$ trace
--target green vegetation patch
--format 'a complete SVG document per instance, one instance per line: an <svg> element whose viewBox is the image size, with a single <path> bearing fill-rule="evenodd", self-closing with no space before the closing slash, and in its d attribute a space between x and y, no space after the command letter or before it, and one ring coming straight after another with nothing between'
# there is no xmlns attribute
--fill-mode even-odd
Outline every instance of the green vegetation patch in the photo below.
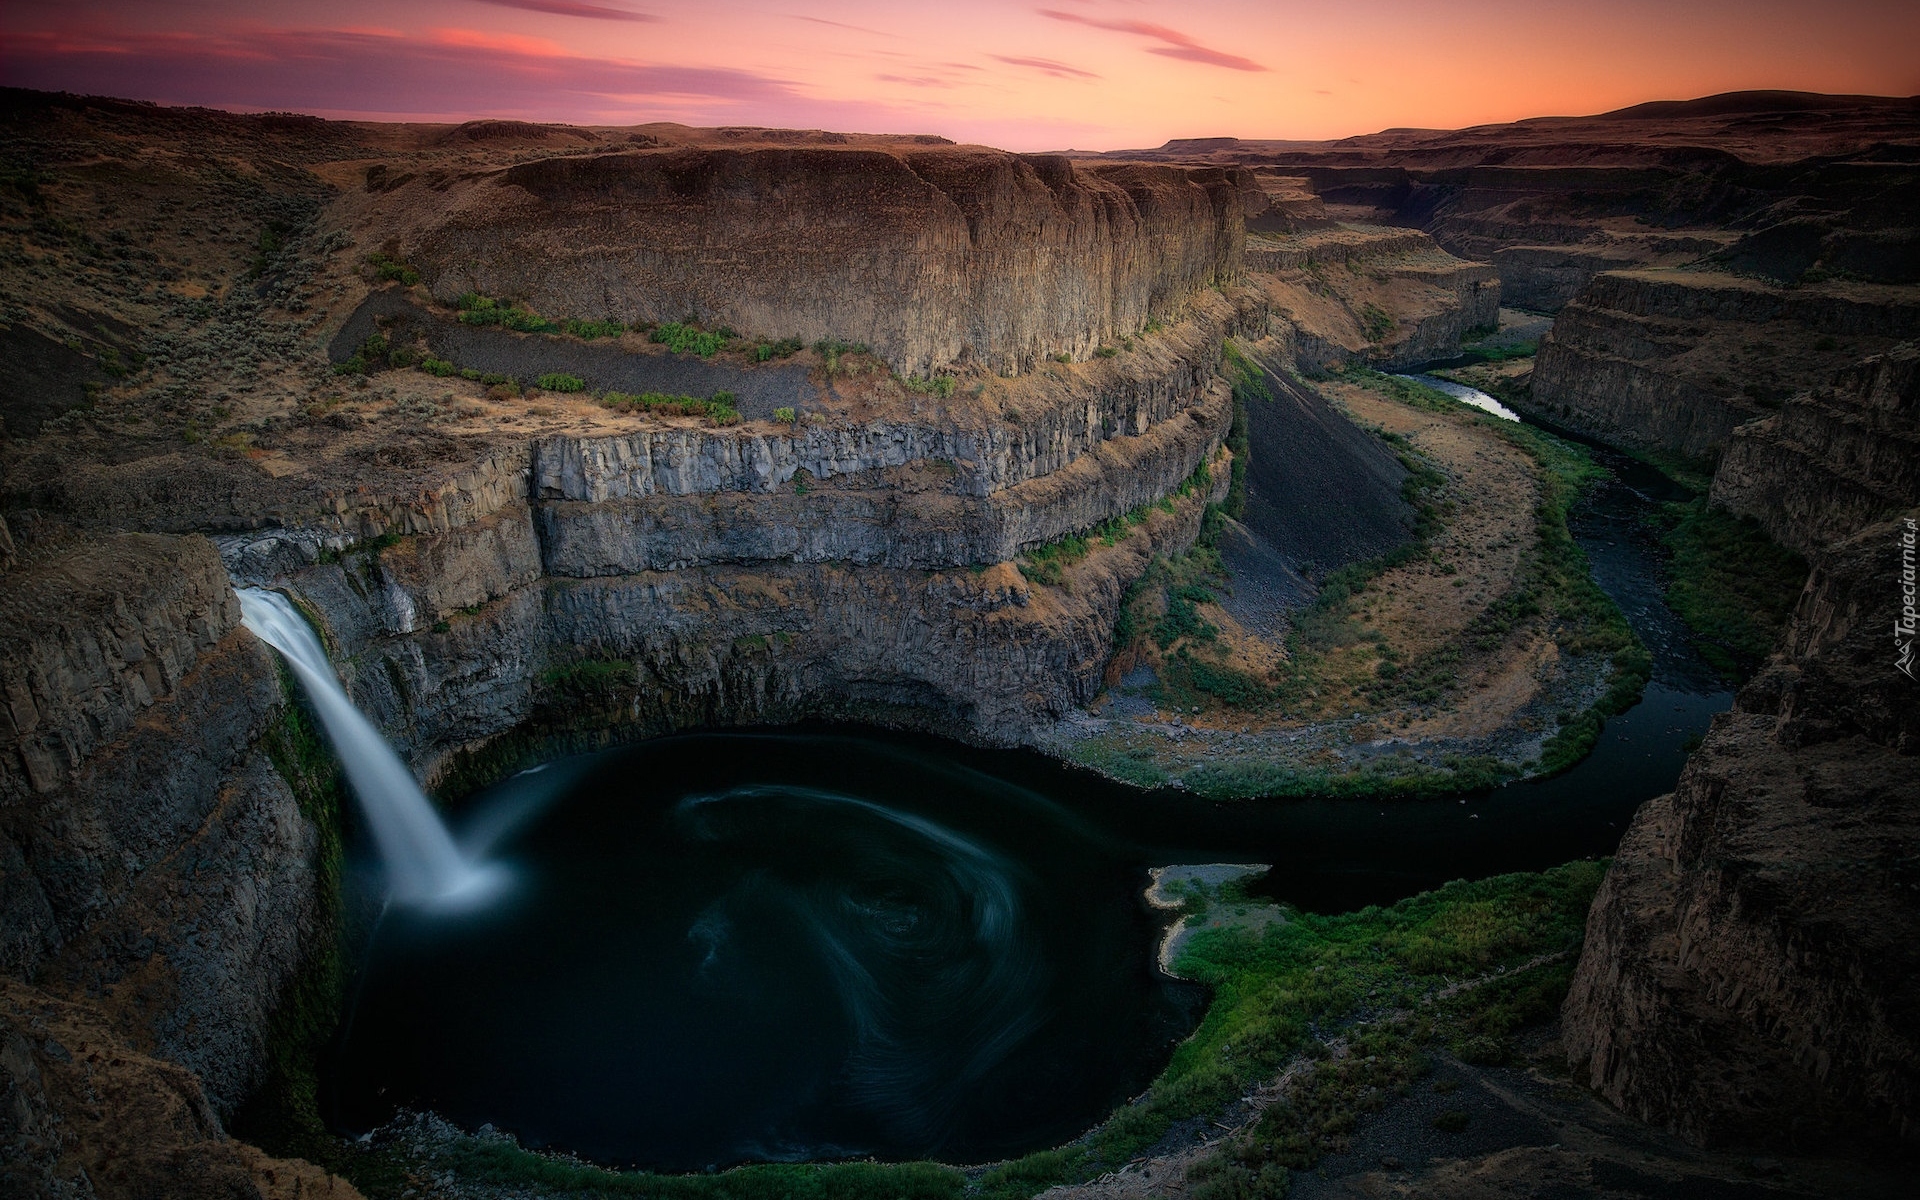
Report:
<svg viewBox="0 0 1920 1200"><path fill-rule="evenodd" d="M710 358L724 349L730 339L724 333L703 331L694 325L682 323L665 323L655 327L649 335L652 342L666 346L673 353L692 353L702 358Z"/></svg>
<svg viewBox="0 0 1920 1200"><path fill-rule="evenodd" d="M1030 1155L989 1172L977 1181L979 1195L1010 1200L1117 1169L1157 1145L1179 1121L1208 1120L1294 1063L1303 1068L1293 1087L1243 1134L1228 1142L1189 1178L1204 1187L1217 1180L1245 1190L1261 1179L1271 1195L1283 1195L1286 1172L1308 1169L1346 1146L1361 1118L1405 1093L1429 1068L1429 1055L1441 1049L1473 1063L1514 1061L1516 1031L1552 1016L1566 993L1590 904L1606 864L1576 862L1550 871L1451 884L1392 905L1332 917L1282 909L1280 922L1235 922L1193 933L1175 962L1178 971L1215 989L1210 1011L1146 1095L1074 1145ZM1189 916L1235 915L1247 902L1231 885L1188 900ZM1223 1188L1205 1194L1223 1196L1263 1194Z"/></svg>
<svg viewBox="0 0 1920 1200"><path fill-rule="evenodd" d="M518 304L500 301L475 292L467 292L457 300L458 320L462 323L474 326L498 326L525 333L557 333L563 331L563 325L540 316L529 308Z"/></svg>
<svg viewBox="0 0 1920 1200"><path fill-rule="evenodd" d="M1659 516L1663 542L1671 554L1666 602L1689 628L1697 653L1726 678L1736 682L1751 674L1767 658L1807 579L1808 565L1800 555L1776 544L1756 522L1710 506L1704 496L1688 502L1664 504Z"/></svg>
<svg viewBox="0 0 1920 1200"><path fill-rule="evenodd" d="M432 1151L415 1168L424 1166L434 1175L448 1174L469 1185L582 1196L647 1198L651 1200L956 1200L966 1194L966 1178L958 1169L931 1163L774 1164L747 1166L705 1175L660 1175L646 1172L611 1170L573 1159L530 1152L502 1138L466 1137Z"/></svg>
<svg viewBox="0 0 1920 1200"><path fill-rule="evenodd" d="M660 393L644 393L632 394L610 391L599 397L599 403L612 410L622 412L650 412L662 415L683 415L704 417L710 425L718 427L738 424L741 418L735 406L736 398L732 392L718 392L706 399L684 395L671 395ZM776 418L791 424L794 419L792 409L776 410ZM780 412L788 415L782 419Z"/></svg>
<svg viewBox="0 0 1920 1200"><path fill-rule="evenodd" d="M1095 546L1114 546L1156 510L1171 514L1176 510L1176 501L1212 486L1211 469L1203 460L1190 475L1164 497L1138 506L1123 515L1107 519L1084 533L1067 536L1026 552L1018 561L1022 575L1031 582L1047 586L1066 587L1064 569L1081 560Z"/></svg>
<svg viewBox="0 0 1920 1200"><path fill-rule="evenodd" d="M957 387L957 380L954 376L946 374L923 376L907 376L900 379L902 386L911 393L934 396L940 398L949 398L954 394Z"/></svg>
<svg viewBox="0 0 1920 1200"><path fill-rule="evenodd" d="M1348 379L1417 408L1462 414L1526 452L1539 467L1542 487L1535 514L1536 545L1515 585L1478 615L1454 644L1433 651L1418 662L1386 672L1366 694L1375 703L1428 694L1466 647L1492 651L1524 622L1543 617L1560 651L1573 657L1605 656L1612 662L1607 689L1588 711L1565 719L1560 729L1543 744L1536 770L1549 775L1570 767L1589 754L1608 718L1636 704L1650 677L1652 660L1618 608L1593 580L1587 559L1567 528L1568 512L1584 490L1608 475L1581 447L1538 428L1481 413L1430 388L1368 370L1348 370Z"/></svg>
<svg viewBox="0 0 1920 1200"><path fill-rule="evenodd" d="M419 272L407 264L382 253L376 253L368 257L368 264L378 282L399 282L408 288L421 283L421 278Z"/></svg>
<svg viewBox="0 0 1920 1200"><path fill-rule="evenodd" d="M618 692L633 685L637 678L635 664L624 659L584 659L550 666L539 674L538 681L542 688L563 694L581 697L598 697Z"/></svg>
<svg viewBox="0 0 1920 1200"><path fill-rule="evenodd" d="M766 362L775 358L788 359L806 347L799 338L787 338L774 341L759 341L754 348L755 361Z"/></svg>

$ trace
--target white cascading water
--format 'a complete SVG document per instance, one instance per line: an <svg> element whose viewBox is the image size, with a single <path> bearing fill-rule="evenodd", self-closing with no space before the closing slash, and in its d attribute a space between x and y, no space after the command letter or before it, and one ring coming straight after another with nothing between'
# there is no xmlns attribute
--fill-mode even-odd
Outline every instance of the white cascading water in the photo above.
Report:
<svg viewBox="0 0 1920 1200"><path fill-rule="evenodd" d="M316 634L285 595L258 588L239 588L244 625L284 657L300 681L339 758L363 810L388 873L393 899L409 903L437 903L471 896L490 875L467 861L408 769L372 723L357 710L343 688Z"/></svg>

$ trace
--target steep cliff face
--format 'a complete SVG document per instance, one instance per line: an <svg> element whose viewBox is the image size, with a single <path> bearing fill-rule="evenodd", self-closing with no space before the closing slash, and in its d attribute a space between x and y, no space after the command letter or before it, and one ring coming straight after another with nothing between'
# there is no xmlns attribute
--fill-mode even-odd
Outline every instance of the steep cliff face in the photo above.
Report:
<svg viewBox="0 0 1920 1200"><path fill-rule="evenodd" d="M135 1045L197 1071L217 1109L228 1112L258 1079L267 1022L282 988L308 953L317 924L314 870L317 837L259 743L282 705L279 682L269 653L238 625L237 604L217 556L205 539L139 535L81 539L53 533L28 547L4 578L0 634L0 682L7 700L0 743L0 969L65 994L91 996Z"/></svg>
<svg viewBox="0 0 1920 1200"><path fill-rule="evenodd" d="M1540 349L1533 375L1531 407L1546 419L1617 444L1699 458L1715 458L1726 448L1737 425L1777 410L1790 394L1826 383L1836 368L1920 335L1920 299L1912 290L1861 284L1830 284L1791 290L1744 278L1706 273L1634 271L1599 275L1560 315Z"/></svg>
<svg viewBox="0 0 1920 1200"><path fill-rule="evenodd" d="M1762 1141L1786 1136L1801 1147L1836 1138L1913 1142L1920 1137L1920 907L1913 864L1920 849L1920 698L1911 679L1897 670L1887 631L1897 611L1901 538L1913 525L1897 521L1872 527L1836 547L1817 565L1773 663L1743 690L1733 712L1718 718L1672 795L1650 802L1637 814L1591 911L1582 957L1563 1011L1566 1042L1577 1075L1631 1115L1702 1141Z"/></svg>
<svg viewBox="0 0 1920 1200"><path fill-rule="evenodd" d="M173 1200L360 1200L357 1189L302 1160L276 1159L226 1136L196 1076L184 1066L137 1050L94 1005L62 999L0 975L0 1093L9 1101L0 1121L0 1191L9 1196L94 1200L141 1200L162 1195Z"/></svg>
<svg viewBox="0 0 1920 1200"><path fill-rule="evenodd" d="M1808 555L1886 513L1920 501L1920 347L1906 343L1838 373L1830 386L1791 397L1780 412L1736 428L1712 480L1711 503L1756 520L1778 542Z"/></svg>
<svg viewBox="0 0 1920 1200"><path fill-rule="evenodd" d="M693 319L762 336L865 342L903 374L974 362L1011 374L1063 352L1079 358L1176 310L1194 290L1231 279L1239 269L1244 232L1242 209L1253 186L1246 173L1131 164L1077 167L1065 158L1014 155L982 148L676 149L551 158L455 179L433 174L380 193L366 217L374 242L390 241L444 301L469 290L527 302L543 313L642 322Z"/></svg>
<svg viewBox="0 0 1920 1200"><path fill-rule="evenodd" d="M1453 258L1421 231L1339 224L1285 236L1249 238L1246 263L1276 311L1291 324L1292 353L1303 366L1322 368L1353 361L1389 368L1403 368L1454 355L1468 332L1498 325L1502 286L1490 265Z"/></svg>

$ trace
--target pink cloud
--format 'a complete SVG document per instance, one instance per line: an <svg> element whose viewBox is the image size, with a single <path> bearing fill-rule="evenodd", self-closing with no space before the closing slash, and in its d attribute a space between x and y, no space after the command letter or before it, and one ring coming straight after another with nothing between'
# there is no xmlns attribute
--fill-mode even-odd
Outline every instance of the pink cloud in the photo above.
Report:
<svg viewBox="0 0 1920 1200"><path fill-rule="evenodd" d="M496 6L571 17L632 22L655 22L661 19L651 14L572 0L475 0L479 2Z"/></svg>
<svg viewBox="0 0 1920 1200"><path fill-rule="evenodd" d="M679 110L690 97L702 113L722 123L735 119L742 108L843 120L858 119L851 106L817 102L786 80L742 70L658 65L576 55L538 39L446 29L428 37L399 37L378 32L250 30L221 34L105 34L95 29L80 37L48 33L0 33L0 74L10 85L213 106L393 115L462 113L570 121L611 106L640 107L670 98Z"/></svg>
<svg viewBox="0 0 1920 1200"><path fill-rule="evenodd" d="M1019 57L992 55L995 60L1012 65L1026 67L1060 78L1098 79L1098 75L1054 60L1032 57Z"/></svg>
<svg viewBox="0 0 1920 1200"><path fill-rule="evenodd" d="M1111 31L1127 33L1163 42L1162 46L1150 47L1147 52L1166 57L1242 71L1263 72L1268 69L1253 60L1211 49L1201 45L1190 36L1168 27L1141 21L1126 20L1114 21L1101 20L1058 10L1041 9L1039 14L1055 20Z"/></svg>

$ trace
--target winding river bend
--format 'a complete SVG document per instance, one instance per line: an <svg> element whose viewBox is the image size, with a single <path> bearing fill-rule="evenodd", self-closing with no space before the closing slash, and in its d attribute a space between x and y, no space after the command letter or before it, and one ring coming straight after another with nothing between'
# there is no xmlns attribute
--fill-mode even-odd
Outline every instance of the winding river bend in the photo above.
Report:
<svg viewBox="0 0 1920 1200"><path fill-rule="evenodd" d="M1600 581L1654 652L1654 678L1639 706L1609 722L1593 755L1569 773L1460 800L1213 803L1183 792L1141 793L1027 752L979 750L931 738L825 726L681 736L548 764L504 782L467 806L460 833L469 852L485 849L512 874L506 895L478 912L387 911L376 927L326 1080L331 1120L355 1133L383 1122L399 1107L433 1110L470 1129L487 1124L609 1164L691 1171L743 1161L875 1156L981 1162L1067 1141L1146 1086L1205 1007L1203 993L1156 970L1152 951L1163 920L1142 899L1150 866L1208 860L1273 863L1261 891L1316 912L1390 902L1444 882L1610 854L1638 804L1671 788L1692 739L1729 701L1661 600L1660 552L1643 518L1672 486L1631 460L1597 450L1616 474L1578 508L1573 527Z"/></svg>

